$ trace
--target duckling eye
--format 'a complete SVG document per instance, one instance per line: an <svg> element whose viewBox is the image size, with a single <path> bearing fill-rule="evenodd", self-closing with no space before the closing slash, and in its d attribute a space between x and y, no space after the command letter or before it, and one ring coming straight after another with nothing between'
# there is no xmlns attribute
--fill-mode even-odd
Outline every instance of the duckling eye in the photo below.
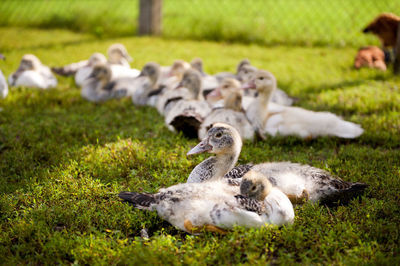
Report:
<svg viewBox="0 0 400 266"><path fill-rule="evenodd" d="M224 85L223 88L228 88L228 85Z"/></svg>
<svg viewBox="0 0 400 266"><path fill-rule="evenodd" d="M220 133L218 133L214 136L217 138L221 138L222 137L222 133L218 132Z"/></svg>
<svg viewBox="0 0 400 266"><path fill-rule="evenodd" d="M257 190L256 189L256 186L254 184L251 189L253 191Z"/></svg>
<svg viewBox="0 0 400 266"><path fill-rule="evenodd" d="M264 80L264 77L259 77L259 80Z"/></svg>
<svg viewBox="0 0 400 266"><path fill-rule="evenodd" d="M249 71L244 71L244 74L247 74L248 72Z"/></svg>

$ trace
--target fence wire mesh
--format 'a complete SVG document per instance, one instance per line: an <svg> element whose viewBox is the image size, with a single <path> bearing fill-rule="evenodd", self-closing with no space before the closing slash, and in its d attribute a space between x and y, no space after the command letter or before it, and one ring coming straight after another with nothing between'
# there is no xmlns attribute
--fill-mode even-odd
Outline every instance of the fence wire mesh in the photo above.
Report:
<svg viewBox="0 0 400 266"><path fill-rule="evenodd" d="M400 5L398 0L295 0L163 0L162 35L169 38L182 38L267 44L329 45L339 46L344 45L357 46L377 42L374 38L361 34L361 29L365 25L380 12L387 12L400 13ZM82 32L87 32L104 37L110 36L114 37L132 35L136 34L138 25L139 5L139 0L70 0L66 1L54 0L1 0L0 5L0 26L10 26L52 28L65 28Z"/></svg>

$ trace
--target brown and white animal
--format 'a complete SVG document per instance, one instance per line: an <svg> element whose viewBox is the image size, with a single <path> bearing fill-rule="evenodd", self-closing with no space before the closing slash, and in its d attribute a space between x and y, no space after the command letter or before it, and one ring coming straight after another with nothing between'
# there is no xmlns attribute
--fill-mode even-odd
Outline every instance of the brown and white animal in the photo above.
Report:
<svg viewBox="0 0 400 266"><path fill-rule="evenodd" d="M385 61L385 55L383 51L378 47L374 46L366 46L368 47L363 47L359 49L354 61L354 66L357 70L363 67L374 68L379 69L385 71L387 68Z"/></svg>

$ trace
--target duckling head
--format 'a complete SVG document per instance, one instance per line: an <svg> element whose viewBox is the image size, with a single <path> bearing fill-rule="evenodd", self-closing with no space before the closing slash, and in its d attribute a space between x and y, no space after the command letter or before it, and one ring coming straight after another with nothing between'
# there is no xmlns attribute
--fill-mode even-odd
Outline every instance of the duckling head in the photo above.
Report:
<svg viewBox="0 0 400 266"><path fill-rule="evenodd" d="M128 53L124 45L119 43L114 43L116 44L112 44L108 49L107 54L108 52L109 61L112 63L119 63L122 58L126 59L129 63L130 62L133 60L129 54Z"/></svg>
<svg viewBox="0 0 400 266"><path fill-rule="evenodd" d="M238 157L240 153L242 145L242 141L240 135L237 130L233 127L227 124L223 123L216 123L208 130L207 135L201 142L187 153L187 155L192 155L207 152L212 153L218 155L225 155L234 156Z"/></svg>
<svg viewBox="0 0 400 266"><path fill-rule="evenodd" d="M142 69L140 76L147 76L151 81L154 86L156 84L160 74L160 66L158 63L152 62L150 62L146 64L145 65Z"/></svg>
<svg viewBox="0 0 400 266"><path fill-rule="evenodd" d="M250 170L249 172L248 172L243 176L240 188L240 193L244 196L258 200L263 201L265 198L270 192L272 188L272 186L270 182L266 176L261 173Z"/></svg>
<svg viewBox="0 0 400 266"><path fill-rule="evenodd" d="M96 53L92 54L88 61L88 65L90 66L94 66L98 64L105 64L107 61L106 57L103 54L99 53Z"/></svg>
<svg viewBox="0 0 400 266"><path fill-rule="evenodd" d="M242 99L243 95L241 90L240 89L240 83L236 79L228 78L221 83L220 89L221 95L224 100L224 107L228 109L231 109L237 111L241 111L242 109Z"/></svg>
<svg viewBox="0 0 400 266"><path fill-rule="evenodd" d="M179 78L183 78L182 77L185 71L186 70L190 68L190 65L186 62L182 60L175 60L168 74L170 76L175 76Z"/></svg>
<svg viewBox="0 0 400 266"><path fill-rule="evenodd" d="M112 73L110 67L106 64L98 64L94 66L92 71L89 77L87 78L92 78L100 81L104 83L106 83L110 81Z"/></svg>
<svg viewBox="0 0 400 266"><path fill-rule="evenodd" d="M260 94L265 95L269 95L273 92L272 91L276 89L276 79L273 74L267 71L263 70L259 70L254 73L254 74L252 78L245 88L256 89L259 93Z"/></svg>
<svg viewBox="0 0 400 266"><path fill-rule="evenodd" d="M195 69L201 73L204 73L203 68L203 62L201 58L194 58L191 62L190 64L193 69Z"/></svg>
<svg viewBox="0 0 400 266"><path fill-rule="evenodd" d="M238 71L237 75L240 81L244 83L249 82L253 76L256 71L257 73L257 68L253 66L249 65L245 65Z"/></svg>
<svg viewBox="0 0 400 266"><path fill-rule="evenodd" d="M34 55L32 54L25 54L22 58L20 64L20 65L17 71L23 71L30 70L34 70L39 68L41 64L40 60Z"/></svg>
<svg viewBox="0 0 400 266"><path fill-rule="evenodd" d="M183 87L188 89L192 94L193 98L197 99L199 97L201 86L201 76L199 72L197 70L193 69L189 69L184 72L184 73L183 77L181 81L178 85L177 88Z"/></svg>
<svg viewBox="0 0 400 266"><path fill-rule="evenodd" d="M242 67L246 65L251 65L250 61L246 58L247 59L243 59L238 63L237 67L237 71L236 73L238 74Z"/></svg>

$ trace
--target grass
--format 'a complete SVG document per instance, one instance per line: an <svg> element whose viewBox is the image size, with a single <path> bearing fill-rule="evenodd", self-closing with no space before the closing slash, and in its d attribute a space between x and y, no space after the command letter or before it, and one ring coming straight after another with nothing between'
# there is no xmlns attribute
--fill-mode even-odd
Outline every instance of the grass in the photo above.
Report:
<svg viewBox="0 0 400 266"><path fill-rule="evenodd" d="M344 2L340 0L296 0L272 1L254 0L250 1L238 0L223 1L207 0L200 1L180 0L164 0L163 5L163 36L169 38L223 41L265 44L276 44L352 46L364 46L368 44L378 44L377 39L372 36L362 34L361 29L380 12L391 12L399 14L400 10L397 0L379 0L367 1L357 0ZM2 0L0 4L0 26L10 26L47 28L62 28L82 32L90 33L98 37L104 37L131 36L137 32L138 9L139 1L125 0L114 1L74 0L65 1L47 0Z"/></svg>
<svg viewBox="0 0 400 266"><path fill-rule="evenodd" d="M263 142L245 143L239 162L289 161L305 163L328 170L346 180L364 182L370 185L364 196L348 205L333 208L312 204L295 207L295 223L287 227L254 229L236 228L225 236L212 235L192 236L177 230L153 213L136 210L118 200L116 194L123 190L154 192L160 188L185 181L192 168L207 156L188 158L184 154L197 143L165 129L162 117L151 107L134 107L129 99L96 104L85 102L70 78L60 78L57 89L42 91L23 88L12 88L8 97L0 102L0 258L4 265L25 264L192 264L261 264L268 263L291 264L398 264L400 260L399 226L400 222L400 119L400 80L389 73L365 69L358 72L351 67L356 48L298 47L279 46L275 47L207 42L184 41L134 37L104 40L61 30L30 30L18 28L0 28L1 41L0 49L7 57L6 62L0 62L0 68L8 75L16 68L22 55L26 53L35 53L47 65L60 65L85 58L95 51L105 52L110 43L123 42L135 59L133 66L138 67L151 60L167 64L178 58L189 60L196 56L203 57L207 72L233 71L237 62L247 56L255 65L272 71L277 77L279 86L300 99L299 105L306 108L332 111L363 126L365 133L356 140L343 140L335 138L320 138L309 142L296 138L271 138ZM150 239L140 239L140 230L145 227L149 231Z"/></svg>

